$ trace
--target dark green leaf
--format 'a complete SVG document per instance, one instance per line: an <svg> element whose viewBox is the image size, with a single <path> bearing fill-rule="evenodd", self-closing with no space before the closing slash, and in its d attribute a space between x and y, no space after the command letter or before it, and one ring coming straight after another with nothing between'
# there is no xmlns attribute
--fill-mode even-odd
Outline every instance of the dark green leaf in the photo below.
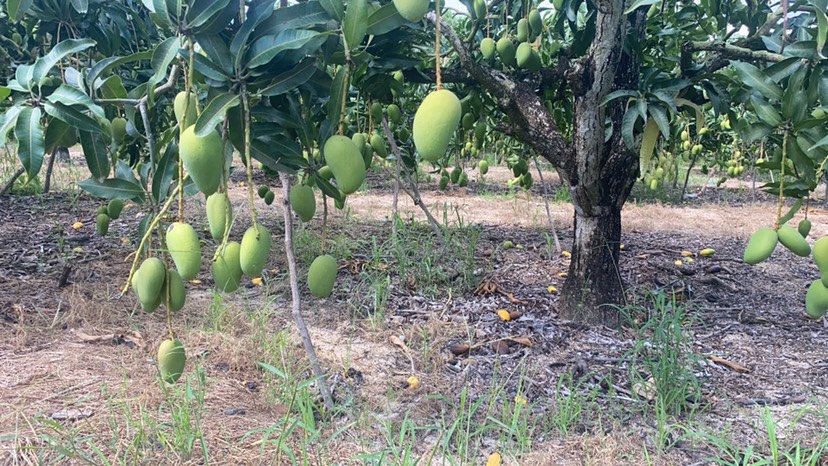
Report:
<svg viewBox="0 0 828 466"><path fill-rule="evenodd" d="M99 89L104 99L110 99L127 98L127 92L121 80L120 76L114 74L102 82Z"/></svg>
<svg viewBox="0 0 828 466"><path fill-rule="evenodd" d="M622 123L621 132L622 138L628 150L632 151L636 150L634 135L634 130L635 124L639 117L639 114L637 110L634 106L630 106L627 110L623 118Z"/></svg>
<svg viewBox="0 0 828 466"><path fill-rule="evenodd" d="M7 5L7 10L9 17L13 22L17 22L21 20L31 6L32 6L33 0L8 0Z"/></svg>
<svg viewBox="0 0 828 466"><path fill-rule="evenodd" d="M287 30L282 32L275 36L265 36L258 40L250 46L249 58L247 62L247 67L252 68L265 65L275 58L281 52L300 48L312 39L320 35L319 32L301 29L297 30Z"/></svg>
<svg viewBox="0 0 828 466"><path fill-rule="evenodd" d="M368 18L367 34L378 35L385 34L393 30L397 29L402 25L408 23L398 12L393 3L389 3L372 12Z"/></svg>
<svg viewBox="0 0 828 466"><path fill-rule="evenodd" d="M294 89L308 81L317 70L317 63L315 58L307 58L293 68L274 77L269 85L261 91L261 95L266 96L276 96Z"/></svg>
<svg viewBox="0 0 828 466"><path fill-rule="evenodd" d="M198 119L195 126L195 130L196 135L203 137L215 130L216 126L223 121L229 109L239 105L240 99L238 95L230 93L225 93L219 95L212 99L208 105L201 114Z"/></svg>
<svg viewBox="0 0 828 466"><path fill-rule="evenodd" d="M782 99L782 113L785 118L792 122L796 123L804 118L808 109L807 94L804 90L804 85L809 69L803 66L793 73L789 79Z"/></svg>
<svg viewBox="0 0 828 466"><path fill-rule="evenodd" d="M92 177L78 183L78 186L85 191L100 198L109 199L122 199L143 202L145 197L144 192L140 185L126 180L115 178L106 179L100 182Z"/></svg>
<svg viewBox="0 0 828 466"><path fill-rule="evenodd" d="M340 0L318 0L330 17L339 22L343 20L345 16L344 2Z"/></svg>
<svg viewBox="0 0 828 466"><path fill-rule="evenodd" d="M102 180L109 176L110 168L109 156L107 151L107 147L101 135L85 131L80 131L80 141L89 170L93 178L98 180Z"/></svg>
<svg viewBox="0 0 828 466"><path fill-rule="evenodd" d="M600 105L605 105L612 100L622 97L635 98L639 98L639 92L632 90L618 90L608 94L607 96L602 99Z"/></svg>
<svg viewBox="0 0 828 466"><path fill-rule="evenodd" d="M367 5L367 0L349 0L347 7L343 24L343 36L349 50L355 50L361 43L367 31L367 22L368 18Z"/></svg>
<svg viewBox="0 0 828 466"><path fill-rule="evenodd" d="M669 140L670 132L669 117L668 119L667 113L664 108L659 105L650 105L649 108L650 115L652 116L656 123L661 133L665 140Z"/></svg>
<svg viewBox="0 0 828 466"><path fill-rule="evenodd" d="M76 128L82 131L86 131L95 132L103 134L107 133L96 120L72 107L70 107L58 102L47 102L44 107L47 114L59 119Z"/></svg>
<svg viewBox="0 0 828 466"><path fill-rule="evenodd" d="M167 196L172 179L178 167L178 151L175 144L169 144L165 153L159 161L152 181L152 193L154 198L159 201L163 201Z"/></svg>
<svg viewBox="0 0 828 466"><path fill-rule="evenodd" d="M782 122L782 117L776 110L774 107L755 95L751 95L750 101L757 116L760 120L771 127L778 127Z"/></svg>
<svg viewBox="0 0 828 466"><path fill-rule="evenodd" d="M231 56L235 58L234 67L237 71L247 67L242 64L243 60L246 55L246 49L249 45L248 40L258 24L270 17L273 12L273 1L254 1L248 10L248 17L234 36L229 49Z"/></svg>
<svg viewBox="0 0 828 466"><path fill-rule="evenodd" d="M95 45L96 41L89 39L68 39L58 43L55 47L50 50L48 54L37 59L33 66L31 78L34 82L40 85L51 69L61 60L69 55L86 49Z"/></svg>
<svg viewBox="0 0 828 466"><path fill-rule="evenodd" d="M788 212L779 219L779 225L783 225L792 219L800 209L803 203L803 199L800 198L794 203Z"/></svg>
<svg viewBox="0 0 828 466"><path fill-rule="evenodd" d="M74 9L79 13L83 14L87 13L88 9L88 0L71 0Z"/></svg>
<svg viewBox="0 0 828 466"><path fill-rule="evenodd" d="M45 149L44 135L40 120L41 116L41 112L40 108L24 107L18 115L14 133L18 143L18 157L23 165L29 178L37 176L42 165Z"/></svg>
<svg viewBox="0 0 828 466"><path fill-rule="evenodd" d="M773 129L769 126L763 123L754 123L743 128L740 133L745 142L749 143L760 140L768 136L772 133Z"/></svg>
<svg viewBox="0 0 828 466"><path fill-rule="evenodd" d="M99 105L95 104L91 98L80 90L65 84L63 84L47 97L47 102L60 103L70 107L76 105L84 107L96 115L101 118L105 118L105 114L103 110Z"/></svg>
<svg viewBox="0 0 828 466"><path fill-rule="evenodd" d="M327 106L328 119L332 126L338 126L341 117L342 107L342 101L347 92L348 92L349 84L346 80L346 66L341 66L335 76L331 85L330 92L330 97Z"/></svg>
<svg viewBox="0 0 828 466"><path fill-rule="evenodd" d="M0 116L0 147L5 146L7 139L7 135L14 127L17 121L18 116L24 107L20 106L13 106Z"/></svg>
<svg viewBox="0 0 828 466"><path fill-rule="evenodd" d="M153 76L149 79L149 86L152 87L161 82L167 75L168 68L178 53L180 41L179 37L170 37L159 44L152 53L151 66L154 72ZM162 3L162 0L155 0Z"/></svg>
<svg viewBox="0 0 828 466"><path fill-rule="evenodd" d="M75 131L75 129L64 122L56 118L51 118L46 129L45 136L45 152L51 152L52 149L59 144L62 139L68 134Z"/></svg>
<svg viewBox="0 0 828 466"><path fill-rule="evenodd" d="M145 60L150 60L152 56L152 51L148 50L122 57L108 57L96 63L89 72L86 78L87 85L91 87L96 85L96 82L98 78L112 69L119 66L136 61Z"/></svg>
<svg viewBox="0 0 828 466"><path fill-rule="evenodd" d="M231 0L202 0L194 2L192 8L188 11L189 25L192 28L197 28L202 25L222 11L228 4Z"/></svg>
<svg viewBox="0 0 828 466"><path fill-rule="evenodd" d="M662 0L636 0L623 14L630 14L635 10L641 7L648 6L652 5L661 1Z"/></svg>
<svg viewBox="0 0 828 466"><path fill-rule="evenodd" d="M748 63L742 62L732 61L731 65L734 69L744 84L749 88L751 88L763 95L766 99L779 100L782 98L783 92L782 88L761 70Z"/></svg>

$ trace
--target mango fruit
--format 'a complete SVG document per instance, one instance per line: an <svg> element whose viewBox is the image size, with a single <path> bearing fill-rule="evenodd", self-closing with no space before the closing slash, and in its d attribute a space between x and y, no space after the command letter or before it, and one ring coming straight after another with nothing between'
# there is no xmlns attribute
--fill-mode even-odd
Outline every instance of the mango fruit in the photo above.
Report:
<svg viewBox="0 0 828 466"><path fill-rule="evenodd" d="M318 172L318 175L323 179L327 181L330 181L333 177L333 173L329 166L325 166L321 167Z"/></svg>
<svg viewBox="0 0 828 466"><path fill-rule="evenodd" d="M461 119L462 109L459 99L450 90L442 89L430 93L421 103L415 115L413 125L413 139L418 152L423 159L430 162L435 162L445 155L447 149L451 139Z"/></svg>
<svg viewBox="0 0 828 466"><path fill-rule="evenodd" d="M514 45L510 38L505 36L497 41L496 45L496 49L501 60L503 64L509 67L514 67L516 63L515 61L516 55L516 50Z"/></svg>
<svg viewBox="0 0 828 466"><path fill-rule="evenodd" d="M240 243L232 241L227 243L224 251L219 254L213 262L212 267L212 274L215 285L220 290L226 292L233 292L239 287L243 273L240 264Z"/></svg>
<svg viewBox="0 0 828 466"><path fill-rule="evenodd" d="M175 383L181 376L184 370L186 363L186 355L184 345L178 340L165 339L159 346L157 356L158 367L162 380L169 384Z"/></svg>
<svg viewBox="0 0 828 466"><path fill-rule="evenodd" d="M273 203L275 199L275 195L272 191L268 191L265 196L264 199L265 204L269 206Z"/></svg>
<svg viewBox="0 0 828 466"><path fill-rule="evenodd" d="M474 127L474 123L475 121L473 113L467 112L462 117L462 121L461 119L463 129L467 131L472 130Z"/></svg>
<svg viewBox="0 0 828 466"><path fill-rule="evenodd" d="M186 293L183 280L177 270L173 269L168 269L165 285L162 290L162 302L169 305L170 310L174 312L180 310L184 305L186 297ZM167 302L168 294L169 292L169 303Z"/></svg>
<svg viewBox="0 0 828 466"><path fill-rule="evenodd" d="M370 114L373 120L374 124L379 124L383 117L383 110L382 105L378 102L373 102L370 108Z"/></svg>
<svg viewBox="0 0 828 466"><path fill-rule="evenodd" d="M366 171L372 166L373 159L374 153L374 149L370 143L367 143L362 146L362 156Z"/></svg>
<svg viewBox="0 0 828 466"><path fill-rule="evenodd" d="M267 185L260 185L257 190L257 193L259 197L263 199L267 193L268 191L269 193L270 189Z"/></svg>
<svg viewBox="0 0 828 466"><path fill-rule="evenodd" d="M362 184L365 178L365 164L361 152L361 148L357 148L354 144L351 139L340 135L334 135L327 140L324 146L324 153L326 162L336 180L338 188L345 194L350 194L356 191Z"/></svg>
<svg viewBox="0 0 828 466"><path fill-rule="evenodd" d="M271 245L271 237L269 232L263 225L259 223L256 230L253 226L249 227L241 240L239 262L243 273L250 277L255 277L260 275L263 270L268 258Z"/></svg>
<svg viewBox="0 0 828 466"><path fill-rule="evenodd" d="M351 138L352 141L357 148L362 148L366 143L367 142L365 136L361 133L354 133Z"/></svg>
<svg viewBox="0 0 828 466"><path fill-rule="evenodd" d="M318 298L327 298L332 292L333 286L336 278L338 267L336 260L331 255L323 255L316 258L312 263L309 269L307 283L312 295Z"/></svg>
<svg viewBox="0 0 828 466"><path fill-rule="evenodd" d="M123 209L124 205L123 201L120 199L112 199L108 204L106 208L106 212L111 219L118 219Z"/></svg>
<svg viewBox="0 0 828 466"><path fill-rule="evenodd" d="M495 41L491 38L487 37L482 39L480 43L480 47L481 53L487 62L491 63L495 60L496 45Z"/></svg>
<svg viewBox="0 0 828 466"><path fill-rule="evenodd" d="M217 191L221 181L224 168L224 157L223 152L224 144L218 132L213 130L204 137L198 137L195 133L193 125L182 132L179 147L179 154L186 168L199 190L208 197Z"/></svg>
<svg viewBox="0 0 828 466"><path fill-rule="evenodd" d="M387 150L385 140L378 134L376 133L371 136L370 140L370 144L373 149L373 151L377 153L379 157L383 159L387 158Z"/></svg>
<svg viewBox="0 0 828 466"><path fill-rule="evenodd" d="M517 65L521 68L535 72L541 69L541 65L540 57L532 47L530 43L526 42L522 42L517 49L516 55Z"/></svg>
<svg viewBox="0 0 828 466"><path fill-rule="evenodd" d="M825 236L818 239L814 244L812 253L814 261L816 264L819 270L823 284L828 286L828 236Z"/></svg>
<svg viewBox="0 0 828 466"><path fill-rule="evenodd" d="M808 219L804 219L799 222L799 223L797 227L797 230L802 237L806 238L810 232L812 224L811 223Z"/></svg>
<svg viewBox="0 0 828 466"><path fill-rule="evenodd" d="M144 260L134 275L133 280L133 286L142 308L146 312L152 312L161 304L161 291L164 285L166 277L166 268L161 260L155 257L151 257Z"/></svg>
<svg viewBox="0 0 828 466"><path fill-rule="evenodd" d="M761 227L755 232L751 236L746 247L743 258L744 262L752 265L757 264L767 259L773 252L778 241L778 236L777 232L770 228L766 227Z"/></svg>
<svg viewBox="0 0 828 466"><path fill-rule="evenodd" d="M187 116L184 122L184 128L187 128L196 123L197 117L197 97L191 92L189 95L189 103L187 103L187 93L184 91L180 91L176 96L174 100L174 113L177 123L181 123L186 107Z"/></svg>
<svg viewBox="0 0 828 466"><path fill-rule="evenodd" d="M115 117L111 122L111 129L113 138L116 143L120 144L125 140L126 132L126 128L127 122L124 118L120 117Z"/></svg>
<svg viewBox="0 0 828 466"><path fill-rule="evenodd" d="M481 175L483 175L487 174L489 167L488 162L485 160L481 160L478 165L479 171Z"/></svg>
<svg viewBox="0 0 828 466"><path fill-rule="evenodd" d="M473 11L476 19L480 20L485 18L487 9L485 2L485 0L473 0Z"/></svg>
<svg viewBox="0 0 828 466"><path fill-rule="evenodd" d="M232 206L226 192L217 192L207 197L206 210L210 233L214 240L219 241L223 239L225 231L228 221L232 222Z"/></svg>
<svg viewBox="0 0 828 466"><path fill-rule="evenodd" d="M809 256L811 252L810 246L798 231L789 225L782 225L777 232L779 242L781 243L790 250L799 256L804 257Z"/></svg>
<svg viewBox="0 0 828 466"><path fill-rule="evenodd" d="M313 189L311 187L302 185L296 185L291 189L290 196L290 206L303 222L309 222L313 217L316 210L316 201Z"/></svg>
<svg viewBox="0 0 828 466"><path fill-rule="evenodd" d="M184 280L190 280L196 277L201 267L201 249L198 235L192 226L186 223L180 222L176 222L169 225L166 232L166 241L169 253L175 264L177 269Z"/></svg>
<svg viewBox="0 0 828 466"><path fill-rule="evenodd" d="M422 20L423 16L427 13L429 5L429 0L393 0L393 3L400 15L408 21L415 22Z"/></svg>
<svg viewBox="0 0 828 466"><path fill-rule="evenodd" d="M537 9L532 9L528 15L528 21L531 32L536 36L541 34L543 25L541 16Z"/></svg>
<svg viewBox="0 0 828 466"><path fill-rule="evenodd" d="M828 290L821 280L814 280L808 289L805 300L806 308L806 312L810 318L817 319L825 315L828 310Z"/></svg>
<svg viewBox="0 0 828 466"><path fill-rule="evenodd" d="M394 104L390 104L386 109L389 119L393 123L398 124L401 119L401 111L398 105Z"/></svg>
<svg viewBox="0 0 828 466"><path fill-rule="evenodd" d="M469 181L467 173L463 172L464 173L461 173L458 179L457 185L460 187L465 187L467 186Z"/></svg>
<svg viewBox="0 0 828 466"><path fill-rule="evenodd" d="M526 42L529 38L529 26L527 18L521 18L517 24L517 38L518 42Z"/></svg>
<svg viewBox="0 0 828 466"><path fill-rule="evenodd" d="M97 233L101 236L106 236L109 226L110 221L110 217L106 214L98 214L96 218L96 225Z"/></svg>

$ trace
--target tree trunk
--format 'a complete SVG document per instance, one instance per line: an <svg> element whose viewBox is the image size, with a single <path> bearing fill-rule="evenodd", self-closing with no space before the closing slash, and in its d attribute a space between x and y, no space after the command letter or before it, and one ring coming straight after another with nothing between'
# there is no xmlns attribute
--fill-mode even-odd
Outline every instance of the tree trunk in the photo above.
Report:
<svg viewBox="0 0 828 466"><path fill-rule="evenodd" d="M619 323L619 311L611 304L622 303L624 298L624 291L618 266L620 237L621 233L621 217L619 208L607 207L597 215L581 215L576 211L574 223L574 237L570 267L566 281L562 290L562 316L591 324L601 324L611 327L617 327Z"/></svg>

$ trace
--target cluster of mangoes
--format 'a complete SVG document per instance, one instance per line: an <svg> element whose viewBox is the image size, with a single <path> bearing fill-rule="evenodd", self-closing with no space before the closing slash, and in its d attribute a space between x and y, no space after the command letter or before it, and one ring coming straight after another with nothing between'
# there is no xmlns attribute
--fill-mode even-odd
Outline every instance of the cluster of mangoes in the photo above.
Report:
<svg viewBox="0 0 828 466"><path fill-rule="evenodd" d="M101 236L105 236L108 232L109 225L111 219L118 219L120 216L124 206L122 199L113 199L105 206L101 206L97 209L96 224L97 233Z"/></svg>

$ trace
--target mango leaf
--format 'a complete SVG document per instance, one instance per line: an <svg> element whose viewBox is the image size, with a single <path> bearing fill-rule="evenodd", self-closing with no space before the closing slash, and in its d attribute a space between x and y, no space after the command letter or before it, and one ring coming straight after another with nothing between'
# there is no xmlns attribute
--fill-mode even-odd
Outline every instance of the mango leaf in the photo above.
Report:
<svg viewBox="0 0 828 466"><path fill-rule="evenodd" d="M54 147L58 145L65 136L71 132L75 131L75 129L64 122L56 118L51 118L46 129L45 136L45 152L50 152Z"/></svg>
<svg viewBox="0 0 828 466"><path fill-rule="evenodd" d="M333 126L337 126L341 117L343 97L348 90L349 84L346 80L346 66L341 66L335 75L330 88L330 96L327 105L327 109L328 119Z"/></svg>
<svg viewBox="0 0 828 466"><path fill-rule="evenodd" d="M319 2L305 2L292 5L285 8L279 8L254 31L254 35L257 39L269 35L275 35L286 30L293 29L308 29L325 23L331 20L331 15L328 14ZM340 17L337 21L341 21Z"/></svg>
<svg viewBox="0 0 828 466"><path fill-rule="evenodd" d="M33 3L33 0L8 0L7 5L7 10L9 17L13 22L17 22L21 20Z"/></svg>
<svg viewBox="0 0 828 466"><path fill-rule="evenodd" d="M32 75L33 76L34 67L29 65L19 65L15 72L15 76L17 85L21 87L25 91L31 90L31 84L33 81ZM9 83L9 86L12 87L12 83Z"/></svg>
<svg viewBox="0 0 828 466"><path fill-rule="evenodd" d="M644 6L649 6L657 3L662 0L637 0L623 13L626 15L630 14L637 9Z"/></svg>
<svg viewBox="0 0 828 466"><path fill-rule="evenodd" d="M83 14L87 13L88 9L88 0L71 0L72 5L75 10L79 13Z"/></svg>
<svg viewBox="0 0 828 466"><path fill-rule="evenodd" d="M632 90L618 90L610 93L602 99L600 104L601 106L605 105L612 100L623 97L634 98L638 98L640 94L636 91Z"/></svg>
<svg viewBox="0 0 828 466"><path fill-rule="evenodd" d="M668 140L670 135L670 129L669 120L666 110L659 105L655 104L649 106L649 112L652 117L655 121L665 140Z"/></svg>
<svg viewBox="0 0 828 466"><path fill-rule="evenodd" d="M810 3L815 9L814 13L817 19L818 27L816 50L820 58L824 59L825 57L822 52L826 42L826 38L828 38L828 18L823 7L820 2L812 1Z"/></svg>
<svg viewBox="0 0 828 466"><path fill-rule="evenodd" d="M781 107L783 116L792 122L797 123L805 117L808 108L807 93L803 91L805 80L809 70L807 67L800 67L788 80L787 85L782 99L782 103Z"/></svg>
<svg viewBox="0 0 828 466"><path fill-rule="evenodd" d="M239 105L240 99L238 95L231 93L223 93L212 99L208 105L200 115L196 123L194 131L199 137L203 137L213 131L218 124L223 121L229 109Z"/></svg>
<svg viewBox="0 0 828 466"><path fill-rule="evenodd" d="M635 142L633 133L635 124L639 117L639 112L635 107L631 106L627 109L622 121L621 135L627 149L633 151L635 150Z"/></svg>
<svg viewBox="0 0 828 466"><path fill-rule="evenodd" d="M329 16L338 22L342 21L345 15L344 3L340 0L319 0L319 2L323 8L327 12Z"/></svg>
<svg viewBox="0 0 828 466"><path fill-rule="evenodd" d="M749 143L763 139L769 136L773 132L773 128L763 123L759 122L744 127L740 130L740 134L746 143Z"/></svg>
<svg viewBox="0 0 828 466"><path fill-rule="evenodd" d="M40 120L41 116L41 112L40 108L24 107L18 115L14 133L18 143L18 157L23 165L29 178L33 178L38 174L42 164L45 150L44 135Z"/></svg>
<svg viewBox="0 0 828 466"><path fill-rule="evenodd" d="M151 0L152 10L155 14L157 16L159 25L163 27L169 27L171 24L170 17L165 0Z"/></svg>
<svg viewBox="0 0 828 466"><path fill-rule="evenodd" d="M231 57L235 57L234 66L235 70L240 70L248 66L242 66L242 62L246 54L246 48L248 45L248 40L255 29L261 22L269 18L274 10L272 0L268 1L261 1L255 2L248 8L248 17L234 36L229 49Z"/></svg>
<svg viewBox="0 0 828 466"><path fill-rule="evenodd" d="M197 28L202 25L215 16L227 6L230 0L198 0L193 3L191 8L188 12L188 23L191 28Z"/></svg>
<svg viewBox="0 0 828 466"><path fill-rule="evenodd" d="M4 100L11 94L11 90L7 87L4 86L0 86L0 101Z"/></svg>
<svg viewBox="0 0 828 466"><path fill-rule="evenodd" d="M127 98L127 92L121 80L120 76L114 74L102 82L99 88L104 99L108 99Z"/></svg>
<svg viewBox="0 0 828 466"><path fill-rule="evenodd" d="M178 53L180 41L178 37L170 37L159 44L152 53L151 66L154 71L153 76L148 80L150 88L161 82L166 77L168 68Z"/></svg>
<svg viewBox="0 0 828 466"><path fill-rule="evenodd" d="M387 33L398 28L407 22L398 12L393 3L389 3L374 11L368 18L367 33L373 35L379 35Z"/></svg>
<svg viewBox="0 0 828 466"><path fill-rule="evenodd" d="M344 201L341 191L335 187L328 181L321 177L316 175L313 175L317 186L319 187L323 194L336 200L340 201Z"/></svg>
<svg viewBox="0 0 828 466"><path fill-rule="evenodd" d="M96 120L86 114L81 112L73 107L67 106L59 102L47 102L44 107L47 114L53 117L57 118L82 131L86 131L95 132L103 134L108 134Z"/></svg>
<svg viewBox="0 0 828 466"><path fill-rule="evenodd" d="M697 130L706 127L706 120L703 113L701 107L693 102L683 98L676 98L675 101L677 106L688 106L694 109L696 116L696 126Z"/></svg>
<svg viewBox="0 0 828 466"><path fill-rule="evenodd" d="M812 180L815 178L815 172L814 161L806 155L806 150L809 149L810 144L801 137L792 137L788 137L788 142L786 154L788 158L792 160L799 174L799 179Z"/></svg>
<svg viewBox="0 0 828 466"><path fill-rule="evenodd" d="M343 23L343 36L349 50L355 50L361 43L367 31L368 14L367 9L367 0L349 0L346 11L345 17Z"/></svg>
<svg viewBox="0 0 828 466"><path fill-rule="evenodd" d="M293 68L274 77L269 85L261 91L261 95L266 96L274 96L282 94L298 87L308 81L317 70L317 66L316 59L312 58L306 58Z"/></svg>
<svg viewBox="0 0 828 466"><path fill-rule="evenodd" d="M159 161L154 175L152 181L152 192L153 196L156 200L160 201L166 198L175 172L177 170L178 152L176 144L169 144L165 153Z"/></svg>
<svg viewBox="0 0 828 466"><path fill-rule="evenodd" d="M110 174L110 167L109 156L107 152L107 146L104 142L103 138L99 134L86 131L80 131L80 141L89 170L93 178L99 180L103 180Z"/></svg>
<svg viewBox="0 0 828 466"><path fill-rule="evenodd" d="M80 90L76 88L63 84L47 97L47 102L60 103L69 106L79 105L88 109L100 118L105 118L105 114L103 110L99 105L95 104L91 98Z"/></svg>
<svg viewBox="0 0 828 466"><path fill-rule="evenodd" d="M61 60L69 55L86 49L95 45L96 41L89 39L68 39L58 43L48 54L37 59L32 67L31 78L38 85L42 84L43 80L51 69Z"/></svg>
<svg viewBox="0 0 828 466"><path fill-rule="evenodd" d="M7 135L14 127L17 121L18 116L24 107L20 106L13 106L4 113L0 115L0 146L4 146L7 141Z"/></svg>
<svg viewBox="0 0 828 466"><path fill-rule="evenodd" d="M800 209L803 203L803 199L801 198L794 203L788 212L779 219L779 225L783 225L792 219Z"/></svg>
<svg viewBox="0 0 828 466"><path fill-rule="evenodd" d="M290 29L282 32L276 35L265 36L253 43L250 49L247 67L253 68L266 65L280 53L284 51L298 49L320 34L319 32L301 29L296 30Z"/></svg>
<svg viewBox="0 0 828 466"><path fill-rule="evenodd" d="M85 191L97 197L105 199L118 199L133 200L139 202L143 202L146 197L142 188L139 184L125 180L116 178L112 178L99 181L93 178L90 178L78 183L78 186Z"/></svg>
<svg viewBox="0 0 828 466"><path fill-rule="evenodd" d="M294 173L300 162L306 162L301 156L289 155L289 153L297 152L301 154L298 144L293 141L286 138L268 138L268 141L257 139L253 140L251 144L251 156L262 163L269 168L275 171L282 172ZM275 147L286 148L288 152L282 152Z"/></svg>
<svg viewBox="0 0 828 466"><path fill-rule="evenodd" d="M766 124L774 128L779 126L782 122L782 117L773 106L769 104L765 101L753 94L750 98L751 103L756 114L759 119Z"/></svg>
<svg viewBox="0 0 828 466"><path fill-rule="evenodd" d="M659 128L653 117L646 124L644 129L640 151L640 161L641 171L643 174L649 165L652 157L659 134Z"/></svg>
<svg viewBox="0 0 828 466"><path fill-rule="evenodd" d="M781 87L760 69L748 63L735 61L731 61L731 65L734 69L739 77L746 86L757 91L769 100L780 100L783 95L783 91Z"/></svg>
<svg viewBox="0 0 828 466"><path fill-rule="evenodd" d="M86 82L89 87L93 87L100 76L119 66L136 61L145 60L150 60L152 57L152 51L148 50L122 57L108 57L96 63L90 70L86 77Z"/></svg>

